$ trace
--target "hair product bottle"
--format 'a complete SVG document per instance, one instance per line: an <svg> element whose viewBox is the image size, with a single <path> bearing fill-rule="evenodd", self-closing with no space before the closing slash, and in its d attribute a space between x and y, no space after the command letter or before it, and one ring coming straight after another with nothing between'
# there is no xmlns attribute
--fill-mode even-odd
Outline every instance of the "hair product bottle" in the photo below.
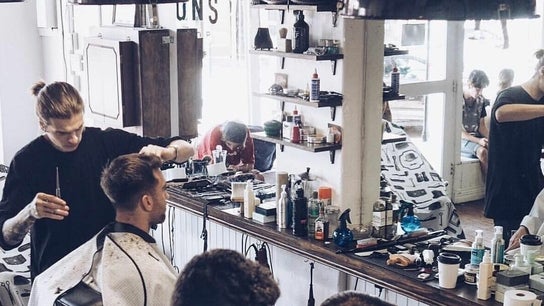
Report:
<svg viewBox="0 0 544 306"><path fill-rule="evenodd" d="M329 221L327 217L324 212L324 203L320 201L319 202L319 215L317 219L315 221L315 229L314 238L317 240L327 240L329 235Z"/></svg>
<svg viewBox="0 0 544 306"><path fill-rule="evenodd" d="M302 53L308 50L309 46L309 26L304 20L304 15L302 10L296 10L295 13L297 16L296 21L293 27L293 53Z"/></svg>
<svg viewBox="0 0 544 306"><path fill-rule="evenodd" d="M246 187L244 191L244 197L243 214L245 218L251 219L252 217L255 206L254 200L255 196L253 190L253 184L249 179L246 183Z"/></svg>
<svg viewBox="0 0 544 306"><path fill-rule="evenodd" d="M281 187L281 190L282 188L280 199L278 203L277 212L277 224L279 229L283 229L287 228L287 221L288 199L288 195L286 191L286 186L284 183Z"/></svg>
<svg viewBox="0 0 544 306"><path fill-rule="evenodd" d="M308 215L308 201L306 197L304 197L304 192L301 186L299 184L296 190L296 196L293 202L293 235L298 236L304 237L308 236L308 227L307 223Z"/></svg>
<svg viewBox="0 0 544 306"><path fill-rule="evenodd" d="M391 87L394 94L399 94L400 80L400 74L398 68L395 66L392 71L391 74Z"/></svg>
<svg viewBox="0 0 544 306"><path fill-rule="evenodd" d="M477 293L477 298L483 300L488 300L491 296L491 291L492 279L491 281L493 270L493 264L491 261L491 255L489 251L490 250L486 250L482 261L479 266L479 273Z"/></svg>
<svg viewBox="0 0 544 306"><path fill-rule="evenodd" d="M485 249L483 243L483 234L482 230L476 230L476 235L475 240L472 245L470 261L471 265L473 265L478 266L482 261L482 259L484 255L484 251Z"/></svg>
<svg viewBox="0 0 544 306"><path fill-rule="evenodd" d="M501 226L495 226L494 229L494 237L491 241L491 252L492 262L495 263L503 263L504 259L504 254L505 242L503 238L503 227Z"/></svg>
<svg viewBox="0 0 544 306"><path fill-rule="evenodd" d="M319 216L320 212L320 202L318 198L318 192L313 190L312 194L312 198L309 200L308 205L308 234L310 237L314 237L315 231L315 226L316 220Z"/></svg>
<svg viewBox="0 0 544 306"><path fill-rule="evenodd" d="M317 72L317 69L315 69L313 75L312 73L311 83L310 98L310 102L319 102L320 98L320 79Z"/></svg>

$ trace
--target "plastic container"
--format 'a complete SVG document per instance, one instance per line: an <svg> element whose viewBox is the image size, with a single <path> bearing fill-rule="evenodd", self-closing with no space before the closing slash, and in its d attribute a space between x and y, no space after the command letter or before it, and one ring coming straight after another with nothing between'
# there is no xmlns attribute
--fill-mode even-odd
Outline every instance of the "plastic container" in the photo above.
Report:
<svg viewBox="0 0 544 306"><path fill-rule="evenodd" d="M469 264L466 264L465 267L464 278L464 282L469 285L474 285L474 287L477 283L477 275L480 267Z"/></svg>
<svg viewBox="0 0 544 306"><path fill-rule="evenodd" d="M524 256L526 257L529 252L532 251L532 252L536 252L536 254L540 254L541 250L542 242L540 237L541 236L528 234L523 236L522 237L520 241L520 253Z"/></svg>

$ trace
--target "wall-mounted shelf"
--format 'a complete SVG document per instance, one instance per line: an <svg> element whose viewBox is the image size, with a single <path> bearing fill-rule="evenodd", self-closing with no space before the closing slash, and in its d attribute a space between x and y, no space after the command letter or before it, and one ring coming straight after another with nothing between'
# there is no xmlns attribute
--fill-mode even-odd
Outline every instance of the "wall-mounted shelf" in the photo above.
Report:
<svg viewBox="0 0 544 306"><path fill-rule="evenodd" d="M403 55L408 54L409 52L408 50L404 50L394 49L393 50L389 49L384 49L384 56L388 56Z"/></svg>
<svg viewBox="0 0 544 306"><path fill-rule="evenodd" d="M327 99L323 100L323 99L318 102L310 102L305 100L301 98L285 96L281 95L276 95L261 93L253 93L254 96L259 97L263 97L279 101L281 102L281 107L282 113L285 109L285 102L295 104L307 106L315 108L330 107L331 115L331 120L335 120L336 111L336 107L342 105L342 100L332 99Z"/></svg>
<svg viewBox="0 0 544 306"><path fill-rule="evenodd" d="M329 151L330 159L331 164L334 164L335 156L335 151L341 149L342 145L340 144L331 144L327 143L319 144L295 143L290 142L289 140L278 137L274 137L266 136L264 132L256 132L251 134L252 138L272 143L280 144L280 151L284 152L284 146L287 146L306 151L311 152L322 152Z"/></svg>
<svg viewBox="0 0 544 306"><path fill-rule="evenodd" d="M336 64L337 60L343 59L344 55L342 54L332 54L318 55L304 54L292 53L276 51L254 50L249 50L249 54L263 55L270 56L281 57L281 69L284 69L285 63L285 58L290 58L307 60L314 61L331 61L332 65L332 70L334 76L336 72Z"/></svg>
<svg viewBox="0 0 544 306"><path fill-rule="evenodd" d="M288 4L290 5L284 4L256 4L250 7L258 9L279 10L285 10L290 11L299 10L319 12L337 12L336 3L332 1L328 1L327 3L317 4Z"/></svg>
<svg viewBox="0 0 544 306"><path fill-rule="evenodd" d="M319 4L288 4L259 4L251 5L252 8L258 9L275 10L279 10L281 14L280 21L283 25L285 18L285 11L292 11L299 10L303 11L324 12L332 12L333 16L333 26L337 26L336 25L338 17L337 3L329 0L328 2Z"/></svg>
<svg viewBox="0 0 544 306"><path fill-rule="evenodd" d="M402 94L383 94L383 101L403 100L407 97L406 96Z"/></svg>

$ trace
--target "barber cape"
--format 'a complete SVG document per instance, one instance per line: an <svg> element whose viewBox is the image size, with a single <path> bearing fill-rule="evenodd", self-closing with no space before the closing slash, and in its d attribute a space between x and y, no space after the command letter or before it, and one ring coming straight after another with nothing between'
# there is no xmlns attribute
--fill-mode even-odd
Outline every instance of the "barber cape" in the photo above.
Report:
<svg viewBox="0 0 544 306"><path fill-rule="evenodd" d="M132 225L114 222L108 225L98 234L90 240L66 256L35 278L32 288L29 305L53 305L57 297L83 280L91 287L102 293L103 305L168 305L175 287L177 273L164 255L157 247L154 239L146 233Z"/></svg>

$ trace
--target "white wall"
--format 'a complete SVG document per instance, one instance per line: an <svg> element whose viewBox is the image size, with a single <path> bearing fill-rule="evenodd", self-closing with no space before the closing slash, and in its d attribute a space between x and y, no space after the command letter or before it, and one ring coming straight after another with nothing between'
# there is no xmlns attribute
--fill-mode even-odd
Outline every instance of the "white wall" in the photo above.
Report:
<svg viewBox="0 0 544 306"><path fill-rule="evenodd" d="M38 135L39 129L34 111L34 99L29 90L32 84L43 77L43 62L41 58L42 50L36 22L35 0L28 0L21 3L0 3L0 19L3 25L0 29L0 117L1 131L0 162L5 164L9 163L16 152L23 146Z"/></svg>

